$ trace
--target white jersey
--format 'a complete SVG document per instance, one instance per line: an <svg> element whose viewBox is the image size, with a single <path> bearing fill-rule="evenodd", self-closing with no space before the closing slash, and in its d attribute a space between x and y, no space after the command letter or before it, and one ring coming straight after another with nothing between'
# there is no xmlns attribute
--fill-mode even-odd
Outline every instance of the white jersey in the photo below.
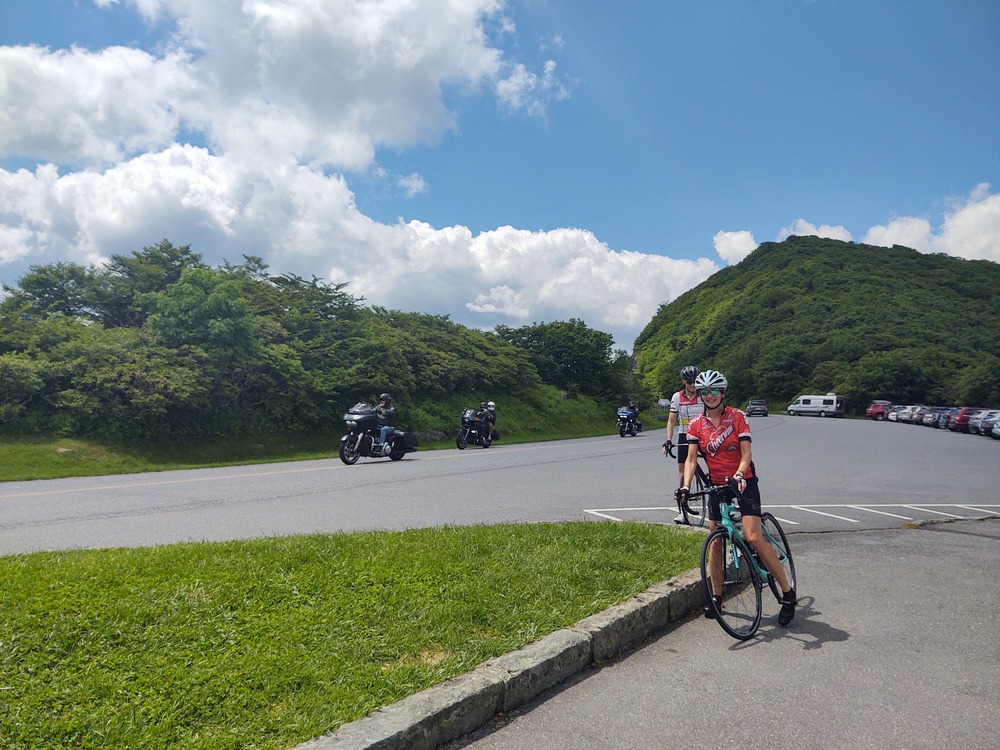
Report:
<svg viewBox="0 0 1000 750"><path fill-rule="evenodd" d="M704 405L697 393L692 397L688 396L686 390L682 390L673 394L670 405L670 412L677 414L676 428L681 436L685 436L689 425L693 419L700 415L704 412Z"/></svg>

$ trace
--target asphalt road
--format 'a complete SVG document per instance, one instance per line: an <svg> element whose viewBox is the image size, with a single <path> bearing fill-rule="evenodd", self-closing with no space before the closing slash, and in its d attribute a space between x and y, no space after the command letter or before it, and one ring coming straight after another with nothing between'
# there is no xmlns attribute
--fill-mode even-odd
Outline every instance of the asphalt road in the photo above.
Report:
<svg viewBox="0 0 1000 750"><path fill-rule="evenodd" d="M3 483L0 487L0 555L51 549L115 547L369 529L395 529L453 524L553 521L610 517L669 523L673 520L672 494L676 484L676 463L659 454L664 431L660 425L634 438L604 437L546 443L416 452L397 462L364 459L349 467L338 459L105 477ZM979 517L1000 510L993 486L1000 461L1000 441L922 427L870 421L775 416L751 419L764 504L783 520L788 532L899 527L906 519Z"/></svg>
<svg viewBox="0 0 1000 750"><path fill-rule="evenodd" d="M579 750L691 748L831 748L853 750L878 748L994 750L1000 746L1000 631L996 614L1000 598L996 582L1000 553L1000 519L986 521L947 522L922 528L797 535L793 540L801 606L790 628L776 626L777 605L766 590L765 618L757 637L747 642L734 641L713 621L699 616L680 624L623 658L590 671L448 747L475 750Z"/></svg>

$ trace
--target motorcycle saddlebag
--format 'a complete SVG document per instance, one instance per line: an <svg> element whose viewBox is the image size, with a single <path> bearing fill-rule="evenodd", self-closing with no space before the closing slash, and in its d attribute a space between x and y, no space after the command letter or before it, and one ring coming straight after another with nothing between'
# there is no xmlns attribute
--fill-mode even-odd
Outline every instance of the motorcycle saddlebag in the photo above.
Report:
<svg viewBox="0 0 1000 750"><path fill-rule="evenodd" d="M411 432L404 432L403 436L405 440L407 450L416 450L418 447L418 440L416 434Z"/></svg>

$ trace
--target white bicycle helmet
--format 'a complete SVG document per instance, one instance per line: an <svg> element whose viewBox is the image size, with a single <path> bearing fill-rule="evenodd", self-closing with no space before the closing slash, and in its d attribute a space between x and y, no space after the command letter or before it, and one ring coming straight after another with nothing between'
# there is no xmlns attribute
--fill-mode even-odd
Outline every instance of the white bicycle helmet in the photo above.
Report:
<svg viewBox="0 0 1000 750"><path fill-rule="evenodd" d="M725 376L720 372L708 369L700 373L695 380L695 387L699 389L717 388L728 389L728 382Z"/></svg>

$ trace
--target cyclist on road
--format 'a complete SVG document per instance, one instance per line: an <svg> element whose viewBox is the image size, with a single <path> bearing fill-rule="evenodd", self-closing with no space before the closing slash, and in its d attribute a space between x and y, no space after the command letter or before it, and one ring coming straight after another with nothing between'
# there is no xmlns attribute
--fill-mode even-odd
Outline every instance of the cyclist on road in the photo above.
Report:
<svg viewBox="0 0 1000 750"><path fill-rule="evenodd" d="M765 567L782 589L782 602L777 622L786 627L794 617L796 596L788 581L777 555L761 534L761 501L756 472L752 459L750 427L743 411L723 404L728 382L722 373L708 369L697 376L695 385L705 407L704 413L693 420L686 431L689 448L679 499L684 503L694 476L699 453L706 459L711 484L721 485L730 477L736 480L740 496L738 502L742 518L743 535L759 556ZM717 551L710 550L709 562L713 587L719 594L712 596L721 608L722 563ZM717 529L721 520L719 501L713 497L709 509L710 530ZM706 605L706 617L712 617L712 606Z"/></svg>
<svg viewBox="0 0 1000 750"><path fill-rule="evenodd" d="M703 412L704 407L695 387L694 382L700 371L696 366L688 365L680 371L683 387L672 395L666 427L666 441L663 445L663 453L667 457L673 447L673 436L676 428L678 436L676 445L679 477L678 488L684 484L684 467L688 453L686 434L691 421ZM680 524L686 523L684 513L679 513L674 522Z"/></svg>

